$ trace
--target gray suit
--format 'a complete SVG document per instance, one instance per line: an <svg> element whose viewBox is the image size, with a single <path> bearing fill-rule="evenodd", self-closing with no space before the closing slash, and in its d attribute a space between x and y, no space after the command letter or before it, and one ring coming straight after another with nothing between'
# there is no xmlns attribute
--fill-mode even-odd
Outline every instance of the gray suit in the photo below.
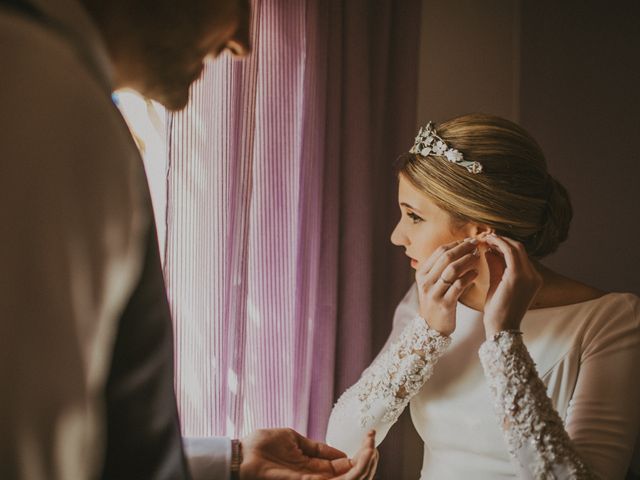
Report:
<svg viewBox="0 0 640 480"><path fill-rule="evenodd" d="M2 350L7 357L0 378L6 403L0 410L0 478L82 478L96 476L112 479L181 479L189 477L182 445L174 391L172 323L164 285L150 201L141 161L124 123L109 98L110 92L103 75L96 75L93 52L84 46L96 40L89 34L84 44L75 24L54 18L34 1L0 0L0 14L6 28L0 64L13 66L1 96L5 110L2 158L3 222L9 231L3 237L16 261L0 256L7 277L0 303ZM34 137L35 145L19 145L26 128L20 126L21 105L26 107L27 125L43 124L44 134ZM70 10L69 19L82 20L91 34L92 26L76 2L59 2ZM29 71L40 69L51 74L51 78L33 79ZM19 200L23 192L29 203L23 207L26 222L23 228ZM44 50L48 59L55 57L51 64L37 60ZM91 124L86 128L77 118L86 114ZM70 107L59 109L61 96ZM26 90L27 98L11 103ZM45 186L40 189L24 178ZM33 100L42 93L46 101ZM34 344L41 335L43 346Z"/></svg>

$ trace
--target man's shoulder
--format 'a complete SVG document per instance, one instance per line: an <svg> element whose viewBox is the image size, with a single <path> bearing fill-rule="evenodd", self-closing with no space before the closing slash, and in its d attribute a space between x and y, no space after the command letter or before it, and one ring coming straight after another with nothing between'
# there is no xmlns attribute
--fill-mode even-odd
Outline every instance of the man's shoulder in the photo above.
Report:
<svg viewBox="0 0 640 480"><path fill-rule="evenodd" d="M117 133L121 127L118 117L111 104L108 91L101 80L95 76L74 46L62 35L55 30L21 15L2 12L0 16L0 57L3 68L1 96L5 120L11 117L12 125L23 120L36 128L55 128L64 124L70 124L79 129L90 128L99 122L107 135L112 127ZM20 129L24 125L15 125Z"/></svg>
<svg viewBox="0 0 640 480"><path fill-rule="evenodd" d="M110 98L110 93L85 64L76 50L58 35L24 18L0 13L0 58L2 69L0 100L3 107L0 116L0 160L3 172L0 183L10 197L21 198L28 194L46 199L45 191L57 202L74 202L79 191L92 192L91 197L95 202L106 202L110 197L113 204L123 203L121 210L125 211L145 200L137 197L144 191L144 173L136 148L125 123Z"/></svg>
<svg viewBox="0 0 640 480"><path fill-rule="evenodd" d="M3 74L7 76L5 81L18 76L28 84L31 79L23 75L32 71L40 73L47 73L49 76L37 78L44 87L60 74L69 69L73 74L75 70L81 70L81 66L73 48L65 38L54 28L41 23L24 15L9 11L0 11L0 55L3 65Z"/></svg>
<svg viewBox="0 0 640 480"><path fill-rule="evenodd" d="M0 58L3 69L0 93L0 101L3 106L0 122L0 150L8 157L18 155L22 158L31 158L35 163L54 160L58 162L72 161L82 157L84 162L99 164L106 160L110 165L105 168L131 167L130 163L136 159L137 153L127 127L111 100L109 90L84 61L81 54L59 34L45 26L18 15L0 14ZM20 150L16 152L16 145L20 145Z"/></svg>

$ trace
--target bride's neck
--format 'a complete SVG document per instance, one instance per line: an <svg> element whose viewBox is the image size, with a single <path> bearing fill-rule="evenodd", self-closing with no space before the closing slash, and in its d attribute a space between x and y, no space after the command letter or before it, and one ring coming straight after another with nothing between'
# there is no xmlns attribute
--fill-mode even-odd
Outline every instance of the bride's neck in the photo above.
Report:
<svg viewBox="0 0 640 480"><path fill-rule="evenodd" d="M531 304L530 309L552 307L577 303L597 298L607 293L561 275L538 262L533 263L542 277L543 285L536 295ZM484 311L484 306L489 283L488 269L481 267L478 278L466 292L460 298L461 303L477 311Z"/></svg>
<svg viewBox="0 0 640 480"><path fill-rule="evenodd" d="M484 264L480 269L479 274L477 279L467 291L461 296L460 301L468 307L478 311L483 311L486 299L486 295L489 284L489 275L488 270ZM534 265L543 278L543 285L532 303L531 308L538 308L545 305L549 302L554 295L550 295L554 289L553 286L558 281L559 275L548 268L535 261Z"/></svg>

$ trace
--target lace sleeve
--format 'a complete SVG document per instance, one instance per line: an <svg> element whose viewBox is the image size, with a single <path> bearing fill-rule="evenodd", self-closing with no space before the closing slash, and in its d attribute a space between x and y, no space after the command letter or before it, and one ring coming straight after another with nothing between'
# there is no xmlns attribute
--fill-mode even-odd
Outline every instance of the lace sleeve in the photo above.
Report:
<svg viewBox="0 0 640 480"><path fill-rule="evenodd" d="M451 342L449 338L430 328L421 317L417 317L409 323L396 342L392 343L363 374L358 382L348 389L340 398L334 407L329 423L327 437L329 443L350 453L359 446L363 434L373 428L378 431L377 439L379 443L390 427L395 422L410 400L419 390L431 375L434 365Z"/></svg>
<svg viewBox="0 0 640 480"><path fill-rule="evenodd" d="M495 408L502 426L511 456L521 465L523 478L544 479L572 479L581 480L594 477L577 454L559 416L553 407L543 383L538 376L534 363L522 340L521 332L501 331L491 340L486 341L480 348L479 355L494 400Z"/></svg>

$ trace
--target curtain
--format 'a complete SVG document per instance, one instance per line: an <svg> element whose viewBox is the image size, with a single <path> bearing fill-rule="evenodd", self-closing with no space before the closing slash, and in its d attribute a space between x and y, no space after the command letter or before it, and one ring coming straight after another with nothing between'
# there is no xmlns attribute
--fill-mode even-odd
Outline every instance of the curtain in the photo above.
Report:
<svg viewBox="0 0 640 480"><path fill-rule="evenodd" d="M326 145L329 151L325 158L331 173L324 178L334 193L327 196L333 199L333 205L325 204L325 208L333 208L333 222L339 226L337 251L338 265L335 292L338 308L336 319L334 400L355 381L379 351L389 334L394 310L412 282L412 272L402 249L392 246L389 237L398 219L397 186L392 166L395 159L411 147L415 135L421 1L365 0L333 1L326 13L328 54L327 117L328 131ZM377 478L418 478L422 456L422 445L406 411L380 447L381 456Z"/></svg>
<svg viewBox="0 0 640 480"><path fill-rule="evenodd" d="M162 210L165 277L175 321L176 347L176 387L184 434L238 436L258 427L289 426L313 437L323 438L332 403L372 359L390 331L393 309L412 281L404 253L391 247L388 238L398 215L392 161L411 146L415 132L416 94L420 1L262 0L253 3L253 53L242 62L224 57L206 67L203 78L193 87L191 103L186 111L166 116L166 175L156 185L167 195Z"/></svg>
<svg viewBox="0 0 640 480"><path fill-rule="evenodd" d="M307 2L263 2L253 5L253 54L242 62L224 58L207 67L203 79L194 87L189 109L169 117L165 273L175 321L177 362L176 369L178 400L185 434L240 436L256 428L271 426L290 426L305 433L308 429L313 372L326 370L315 359L315 338L325 338L333 312L318 316L318 289L314 286L320 267L322 204L323 133L322 96L317 94L321 74L316 67L312 34L306 27ZM329 370L321 375L332 378Z"/></svg>

